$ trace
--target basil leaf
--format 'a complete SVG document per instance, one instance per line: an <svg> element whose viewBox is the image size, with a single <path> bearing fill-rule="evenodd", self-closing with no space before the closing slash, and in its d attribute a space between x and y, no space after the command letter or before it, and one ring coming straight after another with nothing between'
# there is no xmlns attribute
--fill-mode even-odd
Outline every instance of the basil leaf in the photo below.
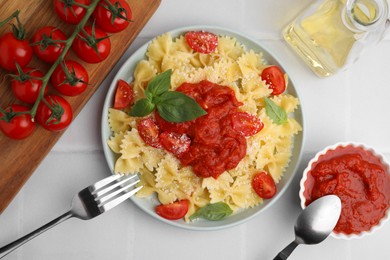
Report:
<svg viewBox="0 0 390 260"><path fill-rule="evenodd" d="M171 78L172 70L170 69L158 75L151 80L148 85L146 89L146 96L150 99L159 96L164 93L168 91L170 87L170 82Z"/></svg>
<svg viewBox="0 0 390 260"><path fill-rule="evenodd" d="M207 114L207 112L201 108L195 100L188 96L183 93L175 91L169 91L164 93L159 97L153 100L155 103L160 116L164 119L170 122L181 122L190 121L196 118Z"/></svg>
<svg viewBox="0 0 390 260"><path fill-rule="evenodd" d="M130 116L138 117L142 117L150 114L155 108L155 104L152 103L149 99L145 98L138 100L133 106L130 112L129 113Z"/></svg>
<svg viewBox="0 0 390 260"><path fill-rule="evenodd" d="M222 202L216 202L218 203L208 204L203 207L198 209L195 213L190 216L191 221L198 218L204 218L208 220L215 221L220 220L232 214L233 212L232 210L226 203Z"/></svg>
<svg viewBox="0 0 390 260"><path fill-rule="evenodd" d="M279 125L286 123L288 119L287 113L280 107L277 105L270 99L266 97L264 97L266 112L273 122Z"/></svg>

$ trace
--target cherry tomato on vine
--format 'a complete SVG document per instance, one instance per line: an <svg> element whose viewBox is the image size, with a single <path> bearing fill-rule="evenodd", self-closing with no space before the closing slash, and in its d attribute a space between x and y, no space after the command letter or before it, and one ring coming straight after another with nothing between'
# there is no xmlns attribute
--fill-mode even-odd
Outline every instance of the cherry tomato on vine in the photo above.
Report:
<svg viewBox="0 0 390 260"><path fill-rule="evenodd" d="M42 80L35 78L41 78L45 75L39 70L27 67L27 68L22 69L22 73L18 72L11 81L11 87L12 91L16 98L23 102L30 104L34 104L38 97L42 86ZM46 87L45 95L48 91Z"/></svg>
<svg viewBox="0 0 390 260"><path fill-rule="evenodd" d="M91 26L85 26L83 30L75 39L72 46L75 52L79 58L86 62L91 63L98 63L106 59L110 53L111 47L111 42L106 33L102 30L93 25Z"/></svg>
<svg viewBox="0 0 390 260"><path fill-rule="evenodd" d="M53 1L54 9L59 18L65 22L71 24L77 24L81 21L84 16L87 10L83 7L76 4L81 4L86 6L90 4L92 2L89 0L55 0Z"/></svg>
<svg viewBox="0 0 390 260"><path fill-rule="evenodd" d="M120 79L119 81L118 79L117 87L114 100L114 108L117 109L123 109L130 105L133 101L134 97L134 92L130 84L129 84L125 81Z"/></svg>
<svg viewBox="0 0 390 260"><path fill-rule="evenodd" d="M36 31L32 38L33 51L38 58L46 62L50 63L54 63L58 58L61 54L65 46L64 42L67 38L65 34L59 29L52 26L45 26Z"/></svg>
<svg viewBox="0 0 390 260"><path fill-rule="evenodd" d="M48 95L40 103L37 110L36 117L37 122L41 125L46 129L52 131L59 131L63 130L70 125L73 117L73 114L71 106L65 99L60 96L56 95ZM45 103L46 100L48 104ZM49 109L48 103L50 106Z"/></svg>
<svg viewBox="0 0 390 260"><path fill-rule="evenodd" d="M106 0L101 0L93 13L93 18L95 19L96 25L106 32L111 33L116 33L124 30L128 26L130 21L132 17L132 12L130 7L126 0L112 0L104 1Z"/></svg>
<svg viewBox="0 0 390 260"><path fill-rule="evenodd" d="M266 68L262 71L261 78L268 84L270 89L272 89L272 93L273 95L277 95L281 94L285 91L286 87L286 83L285 81L284 74L280 69L279 67L275 66L271 66Z"/></svg>
<svg viewBox="0 0 390 260"><path fill-rule="evenodd" d="M27 40L23 39L19 39L15 36L13 32L9 32L5 34L0 38L0 67L1 67L9 71L17 71L16 62L22 69L28 65L32 58L33 53L32 48Z"/></svg>
<svg viewBox="0 0 390 260"><path fill-rule="evenodd" d="M187 214L188 210L189 204L188 200L181 200L168 204L155 206L157 207L155 209L157 214L164 218L171 220L177 220L182 218Z"/></svg>
<svg viewBox="0 0 390 260"><path fill-rule="evenodd" d="M214 34L209 32L199 31L190 31L185 34L185 38L190 48L197 52L207 54L213 52L214 52L218 45L218 36Z"/></svg>
<svg viewBox="0 0 390 260"><path fill-rule="evenodd" d="M66 61L55 69L51 77L51 82L54 87L62 94L68 96L75 96L80 94L84 92L88 86L89 78L88 73L84 67L80 64L74 61L70 60Z"/></svg>
<svg viewBox="0 0 390 260"><path fill-rule="evenodd" d="M273 197L276 193L276 186L274 181L272 177L267 172L263 171L261 171L254 176L252 180L252 186L258 196L264 199L269 199Z"/></svg>
<svg viewBox="0 0 390 260"><path fill-rule="evenodd" d="M33 122L29 113L30 108L22 105L13 104L4 109L5 114L0 112L0 130L8 137L13 139L18 140L26 138L32 134L35 128L35 123ZM23 114L17 115L18 112L26 112Z"/></svg>

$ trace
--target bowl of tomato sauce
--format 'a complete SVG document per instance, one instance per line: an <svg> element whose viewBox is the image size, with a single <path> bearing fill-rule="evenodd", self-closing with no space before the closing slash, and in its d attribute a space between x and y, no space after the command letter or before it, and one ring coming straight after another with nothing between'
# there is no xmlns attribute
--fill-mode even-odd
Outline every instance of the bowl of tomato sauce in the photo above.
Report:
<svg viewBox="0 0 390 260"><path fill-rule="evenodd" d="M374 232L382 227L389 218L390 194L390 167L384 156L372 148L364 144L351 142L347 143L339 143L327 147L318 153L309 163L303 174L300 184L300 190L299 194L301 201L301 207L304 208L317 199L323 196L331 194L337 195L341 199L342 205L342 210L338 222L331 235L336 238L347 239L361 238Z"/></svg>

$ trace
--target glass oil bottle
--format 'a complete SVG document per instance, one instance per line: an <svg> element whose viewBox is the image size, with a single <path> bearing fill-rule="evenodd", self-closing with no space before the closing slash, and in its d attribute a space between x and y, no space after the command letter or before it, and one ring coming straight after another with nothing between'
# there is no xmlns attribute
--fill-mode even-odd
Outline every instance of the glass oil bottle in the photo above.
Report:
<svg viewBox="0 0 390 260"><path fill-rule="evenodd" d="M283 33L283 37L301 58L306 62L316 75L320 77L327 77L347 68L357 60L361 54L366 48L375 44L381 40L390 26L389 13L387 0L329 0L319 1L317 0L284 29Z"/></svg>

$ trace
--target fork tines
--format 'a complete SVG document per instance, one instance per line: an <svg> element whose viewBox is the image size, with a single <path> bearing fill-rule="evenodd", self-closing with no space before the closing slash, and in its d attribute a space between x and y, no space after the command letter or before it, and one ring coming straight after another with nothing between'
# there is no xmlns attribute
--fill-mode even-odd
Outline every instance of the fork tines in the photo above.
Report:
<svg viewBox="0 0 390 260"><path fill-rule="evenodd" d="M116 206L129 198L139 191L142 187L142 186L132 189L140 180L137 174L129 175L119 174L115 174L98 182L88 188L95 200L100 211L103 212L108 210Z"/></svg>

